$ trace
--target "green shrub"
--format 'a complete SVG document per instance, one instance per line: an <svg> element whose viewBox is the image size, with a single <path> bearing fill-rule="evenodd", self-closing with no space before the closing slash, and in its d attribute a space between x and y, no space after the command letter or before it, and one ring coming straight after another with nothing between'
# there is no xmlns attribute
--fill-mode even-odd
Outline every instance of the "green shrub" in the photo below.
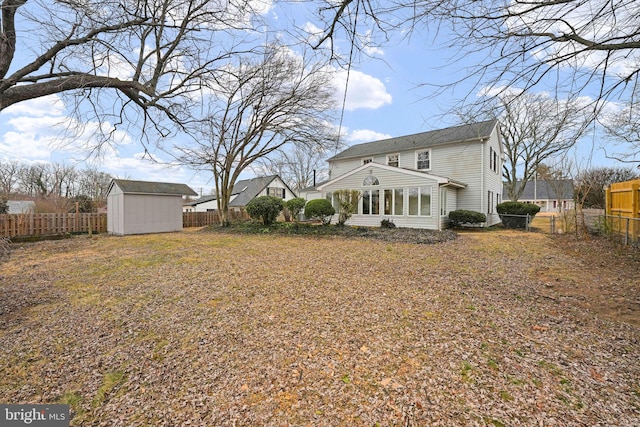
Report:
<svg viewBox="0 0 640 427"><path fill-rule="evenodd" d="M486 215L482 213L473 211L465 210L456 210L450 212L448 216L450 221L450 224L454 227L458 227L464 224L478 224L486 222Z"/></svg>
<svg viewBox="0 0 640 427"><path fill-rule="evenodd" d="M514 202L508 201L497 205L496 210L500 216L503 224L506 228L527 228L527 218L524 216L529 215L529 221L539 212L540 208L538 205L519 202Z"/></svg>
<svg viewBox="0 0 640 427"><path fill-rule="evenodd" d="M387 228L391 229L392 228L396 228L396 226L392 220L390 219L383 219L381 222L380 227L383 228Z"/></svg>
<svg viewBox="0 0 640 427"><path fill-rule="evenodd" d="M282 199L269 196L261 196L251 200L247 205L246 210L251 218L257 220L261 219L264 225L271 225L277 218L283 207L283 203Z"/></svg>
<svg viewBox="0 0 640 427"><path fill-rule="evenodd" d="M323 224L327 224L331 221L331 216L335 214L335 210L329 201L325 199L316 199L308 201L305 207L304 214L307 218L311 219L320 220Z"/></svg>
<svg viewBox="0 0 640 427"><path fill-rule="evenodd" d="M504 202L497 205L496 208L498 214L515 215L529 215L532 217L536 215L540 211L540 207L535 204L507 201L509 202Z"/></svg>
<svg viewBox="0 0 640 427"><path fill-rule="evenodd" d="M303 198L298 197L289 200L284 203L284 207L288 210L290 214L294 219L294 220L298 219L300 212L304 209L306 202Z"/></svg>

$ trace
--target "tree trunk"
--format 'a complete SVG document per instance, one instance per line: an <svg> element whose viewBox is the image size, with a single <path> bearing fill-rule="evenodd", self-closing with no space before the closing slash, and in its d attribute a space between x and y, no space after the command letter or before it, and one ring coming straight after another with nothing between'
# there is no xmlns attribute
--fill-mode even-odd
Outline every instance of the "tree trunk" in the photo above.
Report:
<svg viewBox="0 0 640 427"><path fill-rule="evenodd" d="M221 188L218 193L219 195L217 199L218 211L219 220L221 226L226 227L230 226L231 222L229 212L229 198L228 192L226 188Z"/></svg>

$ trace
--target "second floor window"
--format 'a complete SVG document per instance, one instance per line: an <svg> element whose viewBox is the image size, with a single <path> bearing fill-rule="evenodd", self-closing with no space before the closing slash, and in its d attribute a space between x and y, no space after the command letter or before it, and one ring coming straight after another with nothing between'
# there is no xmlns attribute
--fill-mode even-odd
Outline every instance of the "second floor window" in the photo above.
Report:
<svg viewBox="0 0 640 427"><path fill-rule="evenodd" d="M285 188L269 187L267 189L267 195L273 197L285 199Z"/></svg>
<svg viewBox="0 0 640 427"><path fill-rule="evenodd" d="M425 151L421 151L417 152L416 158L417 162L416 169L421 170L426 170L430 169L430 152L431 151L427 150Z"/></svg>
<svg viewBox="0 0 640 427"><path fill-rule="evenodd" d="M391 154L387 156L387 164L390 166L398 167L399 165L399 155L397 154Z"/></svg>

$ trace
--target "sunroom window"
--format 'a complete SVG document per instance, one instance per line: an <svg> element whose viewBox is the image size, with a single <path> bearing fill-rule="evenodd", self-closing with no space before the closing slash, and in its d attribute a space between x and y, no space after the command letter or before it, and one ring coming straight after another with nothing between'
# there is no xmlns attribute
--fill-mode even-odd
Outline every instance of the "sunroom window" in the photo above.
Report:
<svg viewBox="0 0 640 427"><path fill-rule="evenodd" d="M370 175L363 180L362 186L372 186L379 185L379 181L376 176Z"/></svg>

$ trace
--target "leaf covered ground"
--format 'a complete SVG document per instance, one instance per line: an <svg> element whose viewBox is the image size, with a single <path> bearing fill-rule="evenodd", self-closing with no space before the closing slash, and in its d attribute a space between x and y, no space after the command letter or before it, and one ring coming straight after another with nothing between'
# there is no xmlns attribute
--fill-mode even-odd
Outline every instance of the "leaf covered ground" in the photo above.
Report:
<svg viewBox="0 0 640 427"><path fill-rule="evenodd" d="M639 314L640 260L637 253L607 245L531 233L501 231L461 234L458 238L431 245L338 237L247 235L203 232L120 237L86 237L15 245L9 260L0 265L0 395L4 403L70 403L74 425L329 426L523 425L527 426L640 425L640 318Z"/></svg>

